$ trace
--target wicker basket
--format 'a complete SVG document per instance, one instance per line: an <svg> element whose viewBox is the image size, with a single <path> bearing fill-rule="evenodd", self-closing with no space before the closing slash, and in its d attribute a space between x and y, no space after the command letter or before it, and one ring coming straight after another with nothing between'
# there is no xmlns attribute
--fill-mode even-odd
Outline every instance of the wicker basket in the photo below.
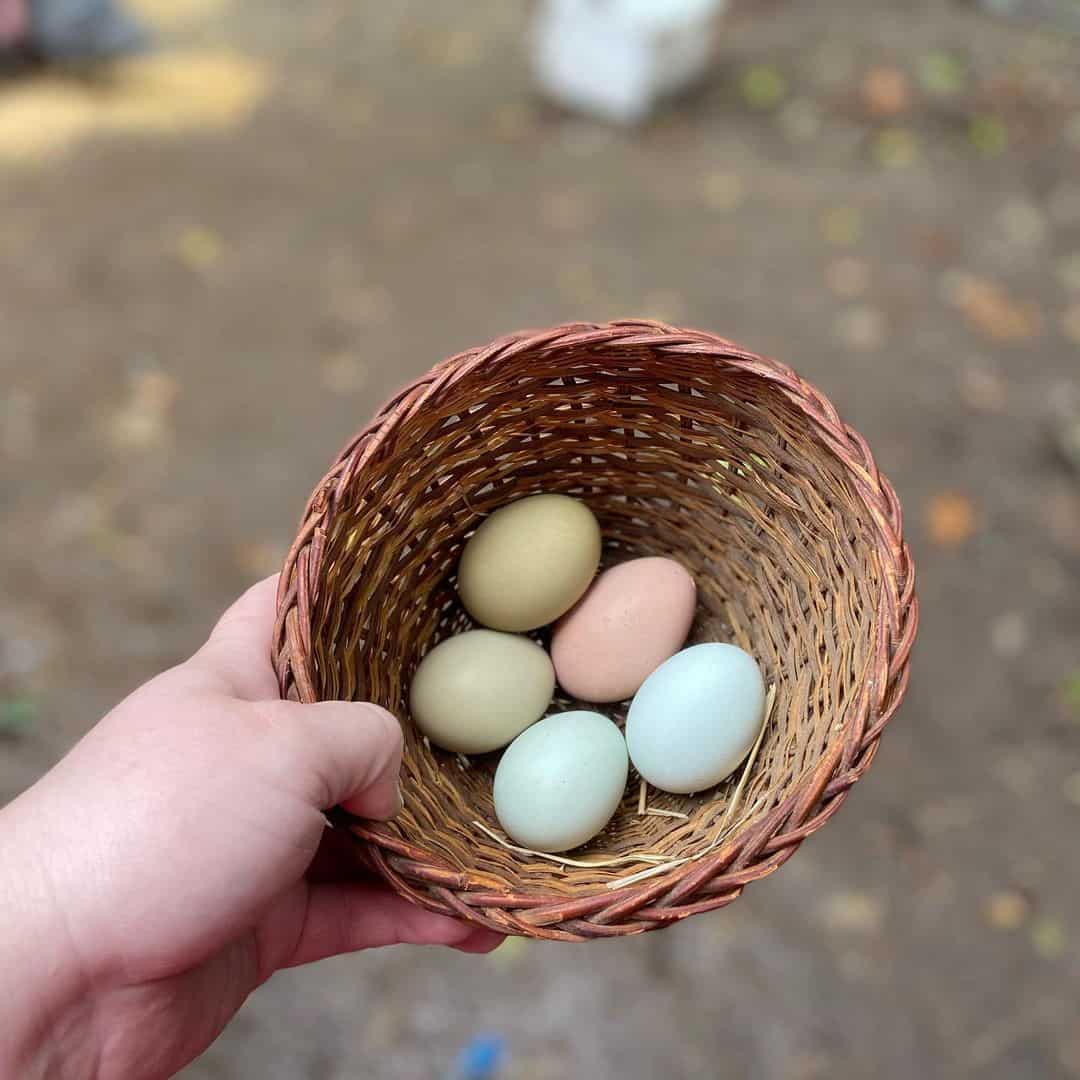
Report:
<svg viewBox="0 0 1080 1080"><path fill-rule="evenodd" d="M347 820L367 864L416 904L503 932L562 941L641 933L732 902L747 884L772 872L835 812L875 755L880 734L904 696L917 620L912 561L901 534L901 507L860 436L842 423L831 403L789 369L707 333L628 320L607 325L575 324L509 336L453 357L398 393L349 444L313 494L281 578L273 656L283 695L303 700L370 698L405 718L404 812L389 826ZM560 863L510 849L499 832L490 794L497 753L467 761L429 747L407 720L408 685L419 660L434 643L471 625L454 592L455 568L463 543L485 514L517 498L545 490L584 498L600 519L609 564L633 554L673 554L693 572L701 601L691 640L735 641L757 657L776 696L753 767L709 792L690 797L648 791L649 812L641 814L636 777L610 826L588 846Z"/></svg>

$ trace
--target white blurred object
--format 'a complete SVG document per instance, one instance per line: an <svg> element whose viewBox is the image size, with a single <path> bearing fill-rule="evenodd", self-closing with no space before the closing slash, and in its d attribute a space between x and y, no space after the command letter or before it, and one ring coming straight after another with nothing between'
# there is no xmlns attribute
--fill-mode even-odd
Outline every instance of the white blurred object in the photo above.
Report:
<svg viewBox="0 0 1080 1080"><path fill-rule="evenodd" d="M727 6L727 0L539 0L534 7L531 44L534 74L542 91L561 105L629 125L646 117L659 97L689 85L703 73L712 54L718 20Z"/></svg>

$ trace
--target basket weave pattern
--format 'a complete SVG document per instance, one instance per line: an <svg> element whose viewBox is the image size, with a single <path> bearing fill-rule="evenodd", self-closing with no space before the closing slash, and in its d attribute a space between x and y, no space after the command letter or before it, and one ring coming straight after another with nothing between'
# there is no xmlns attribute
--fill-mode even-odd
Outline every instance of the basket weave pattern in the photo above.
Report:
<svg viewBox="0 0 1080 1080"><path fill-rule="evenodd" d="M686 816L639 815L636 778L610 826L573 859L598 861L644 853L686 860L642 881L620 882L649 863L588 867L560 865L507 849L475 825L497 830L490 787L497 754L465 762L428 745L405 719L404 812L388 826L349 820L364 860L400 893L425 907L503 932L577 941L647 931L732 902L747 884L772 872L833 815L872 761L883 729L903 698L918 618L911 558L903 539L900 506L862 438L841 421L831 403L788 368L710 334L637 320L603 325L575 324L509 336L451 358L399 392L348 445L312 495L281 577L273 656L283 697L374 700L407 719L408 687L417 663L435 643L472 625L457 600L453 576L463 544L485 515L514 499L547 490L585 499L601 521L608 563L639 554L674 555L698 582L699 611L690 640L735 641L757 658L777 697L761 746L734 812L727 813L738 775L709 792L687 797L649 791L649 806Z"/></svg>

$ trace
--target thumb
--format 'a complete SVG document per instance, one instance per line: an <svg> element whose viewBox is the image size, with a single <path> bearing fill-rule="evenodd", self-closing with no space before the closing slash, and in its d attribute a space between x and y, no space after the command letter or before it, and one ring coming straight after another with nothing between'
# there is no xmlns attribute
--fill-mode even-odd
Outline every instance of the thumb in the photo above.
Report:
<svg viewBox="0 0 1080 1080"><path fill-rule="evenodd" d="M394 715L374 704L336 701L307 704L281 700L253 704L272 734L262 743L272 773L287 787L299 785L304 797L314 808L323 811L339 805L356 816L379 820L392 819L402 807L398 782L402 753L402 731Z"/></svg>

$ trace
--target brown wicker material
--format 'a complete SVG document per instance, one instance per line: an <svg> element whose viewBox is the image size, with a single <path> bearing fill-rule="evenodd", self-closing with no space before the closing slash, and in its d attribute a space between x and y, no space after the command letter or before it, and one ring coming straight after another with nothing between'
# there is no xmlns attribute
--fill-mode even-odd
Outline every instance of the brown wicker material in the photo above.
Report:
<svg viewBox="0 0 1080 1080"><path fill-rule="evenodd" d="M453 357L399 392L349 444L313 494L281 578L273 655L283 694L309 702L327 698L375 700L405 719L404 812L389 826L349 820L366 862L415 903L504 933L576 941L646 931L733 902L747 884L772 872L833 815L874 758L882 731L904 696L917 620L913 565L902 536L900 504L861 436L842 423L831 403L788 368L707 333L638 320L603 325L576 324L512 335ZM545 490L584 498L601 520L608 563L635 554L672 554L691 570L699 587L699 612L690 640L736 641L758 659L777 696L763 740L734 812L725 817L739 774L717 788L690 798L649 791L648 806L688 816L639 815L636 776L610 826L573 859L648 853L680 858L708 853L622 885L649 862L599 867L564 866L506 849L474 823L499 832L491 802L496 753L467 762L427 746L407 719L408 684L420 658L437 641L470 625L456 597L453 574L464 542L484 515L515 499Z"/></svg>

